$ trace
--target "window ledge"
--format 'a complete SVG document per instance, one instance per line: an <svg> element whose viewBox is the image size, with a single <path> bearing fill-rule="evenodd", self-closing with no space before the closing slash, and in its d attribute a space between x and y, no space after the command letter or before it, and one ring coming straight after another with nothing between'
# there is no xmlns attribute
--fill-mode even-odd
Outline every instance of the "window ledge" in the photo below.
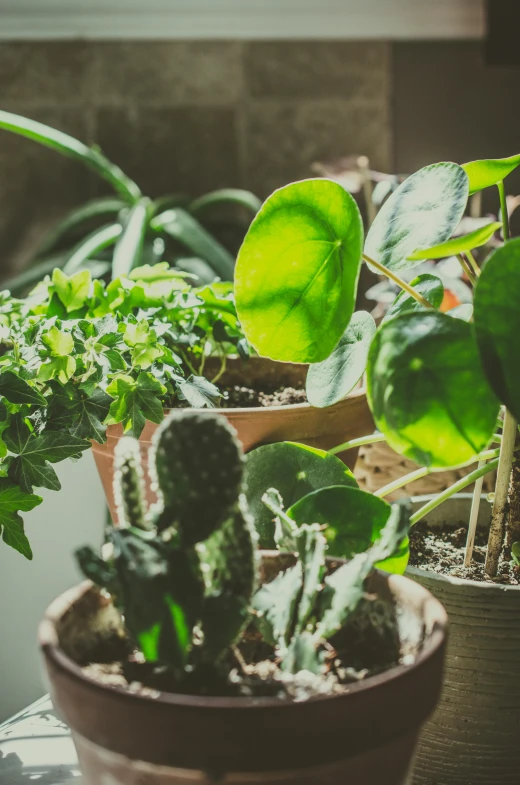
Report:
<svg viewBox="0 0 520 785"><path fill-rule="evenodd" d="M485 30L485 0L147 0L89 0L74 7L70 0L0 0L0 40L57 39L87 38L92 39L312 39L320 38L405 40L410 39L477 39L483 37Z"/></svg>

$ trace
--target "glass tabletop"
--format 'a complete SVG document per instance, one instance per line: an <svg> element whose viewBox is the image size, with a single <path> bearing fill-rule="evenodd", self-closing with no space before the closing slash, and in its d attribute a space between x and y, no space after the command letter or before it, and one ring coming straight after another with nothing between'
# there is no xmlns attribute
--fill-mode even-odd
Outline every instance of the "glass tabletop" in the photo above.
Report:
<svg viewBox="0 0 520 785"><path fill-rule="evenodd" d="M45 696L0 726L0 785L81 785L81 779L74 747L68 727L56 716L49 696Z"/></svg>

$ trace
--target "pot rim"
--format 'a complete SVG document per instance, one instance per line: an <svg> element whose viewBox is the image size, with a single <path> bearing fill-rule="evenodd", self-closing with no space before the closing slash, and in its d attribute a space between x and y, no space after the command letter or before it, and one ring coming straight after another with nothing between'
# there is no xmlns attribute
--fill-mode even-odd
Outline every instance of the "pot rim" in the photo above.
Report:
<svg viewBox="0 0 520 785"><path fill-rule="evenodd" d="M67 672L68 676L79 682L87 683L89 687L103 693L109 693L131 702L153 701L166 707L171 706L223 710L265 708L294 709L296 702L272 697L258 697L254 698L189 695L168 692L154 691L153 697L145 694L134 693L122 687L104 684L92 677L86 675L83 669L64 653L58 643L56 623L80 598L95 586L91 581L85 581L62 594L49 605L38 629L39 645L45 657L52 661L56 667ZM419 668L441 650L445 643L448 620L447 614L441 603L426 589L406 576L384 573L375 569L376 574L388 578L388 583L407 588L407 593L423 594L422 608L424 622L428 627L421 650L411 665L399 665L350 685L347 691L338 694L313 696L303 704L328 702L332 700L344 700L350 696L377 689L381 684L401 680L411 671ZM279 552L264 551L265 555Z"/></svg>
<svg viewBox="0 0 520 785"><path fill-rule="evenodd" d="M497 592L520 591L520 585L510 585L484 581L480 581L441 574L436 572L408 565L405 574L411 577L415 576L422 579L427 579L436 581L442 584L459 587L469 587L479 589L490 592ZM426 494L424 495L414 496L410 497L411 503L423 503L435 497L437 494ZM461 499L469 501L473 498L473 494L469 493L455 494L446 501L446 505L450 504L451 499ZM486 500L487 494L482 494L481 499Z"/></svg>

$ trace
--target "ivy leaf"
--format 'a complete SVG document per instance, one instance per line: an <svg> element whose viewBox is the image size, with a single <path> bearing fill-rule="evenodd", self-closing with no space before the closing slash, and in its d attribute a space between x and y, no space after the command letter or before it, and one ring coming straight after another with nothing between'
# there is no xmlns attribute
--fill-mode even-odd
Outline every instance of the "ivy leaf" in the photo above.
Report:
<svg viewBox="0 0 520 785"><path fill-rule="evenodd" d="M19 414L13 418L8 429L4 430L3 439L8 449L17 456L10 462L8 476L20 485L23 491L31 493L33 486L44 487L53 490L59 490L61 486L57 476L50 463L55 463L78 454L90 447L90 443L67 433L48 431L37 436L32 433Z"/></svg>
<svg viewBox="0 0 520 785"><path fill-rule="evenodd" d="M61 428L67 429L72 435L82 439L93 439L100 443L104 443L106 427L103 423L108 414L113 399L97 386L89 396L77 392L73 397L69 397L64 391L61 395L59 391L54 394L49 413L49 421L53 429L57 430Z"/></svg>
<svg viewBox="0 0 520 785"><path fill-rule="evenodd" d="M78 310L84 305L89 295L91 283L91 274L89 270L84 270L75 274L70 277L63 273L61 269L55 268L52 277L52 282L55 292L68 313Z"/></svg>
<svg viewBox="0 0 520 785"><path fill-rule="evenodd" d="M71 379L75 372L76 368L76 360L72 357L68 356L66 357L54 357L41 365L37 377L38 381L49 381L56 378L61 384L65 384Z"/></svg>
<svg viewBox="0 0 520 785"><path fill-rule="evenodd" d="M166 391L165 387L149 373L140 373L136 381L129 376L123 375L115 378L107 388L107 393L115 398L110 407L107 424L123 423L125 433L130 432L138 439L147 420L156 423L160 423L164 416L163 406L159 396L164 395Z"/></svg>
<svg viewBox="0 0 520 785"><path fill-rule="evenodd" d="M222 395L216 386L203 377L191 375L187 379L179 384L179 389L180 397L188 401L189 405L195 408L205 408L203 407L215 408Z"/></svg>
<svg viewBox="0 0 520 785"><path fill-rule="evenodd" d="M24 555L27 559L31 560L33 555L28 539L24 531L23 521L18 512L22 511L26 512L31 510L42 502L42 498L36 495L23 492L21 488L3 477L0 481L0 532L5 543Z"/></svg>
<svg viewBox="0 0 520 785"><path fill-rule="evenodd" d="M0 376L0 395L4 396L10 403L47 406L47 400L33 387L26 381L16 374L10 371L5 371Z"/></svg>
<svg viewBox="0 0 520 785"><path fill-rule="evenodd" d="M61 331L54 325L52 328L42 335L42 340L49 348L53 357L67 357L73 351L74 345L72 334Z"/></svg>

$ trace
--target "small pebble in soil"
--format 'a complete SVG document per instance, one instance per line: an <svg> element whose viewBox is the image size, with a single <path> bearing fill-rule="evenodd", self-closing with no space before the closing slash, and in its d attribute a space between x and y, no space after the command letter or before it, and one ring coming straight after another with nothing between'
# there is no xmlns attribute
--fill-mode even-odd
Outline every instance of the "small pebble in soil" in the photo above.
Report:
<svg viewBox="0 0 520 785"><path fill-rule="evenodd" d="M222 388L223 398L220 404L222 408L236 408L249 407L256 408L291 405L305 403L307 400L305 390L292 387L281 387L276 389L266 390L261 390L250 387L236 385L231 387Z"/></svg>
<svg viewBox="0 0 520 785"><path fill-rule="evenodd" d="M498 575L493 579L486 575L484 568L486 555L487 537L485 532L477 532L471 565L464 568L464 561L467 533L467 529L464 525L454 529L450 526L430 528L426 522L420 522L413 527L410 534L410 545L411 549L410 566L445 575L481 582L520 585L520 572L516 565L506 556L501 558Z"/></svg>

